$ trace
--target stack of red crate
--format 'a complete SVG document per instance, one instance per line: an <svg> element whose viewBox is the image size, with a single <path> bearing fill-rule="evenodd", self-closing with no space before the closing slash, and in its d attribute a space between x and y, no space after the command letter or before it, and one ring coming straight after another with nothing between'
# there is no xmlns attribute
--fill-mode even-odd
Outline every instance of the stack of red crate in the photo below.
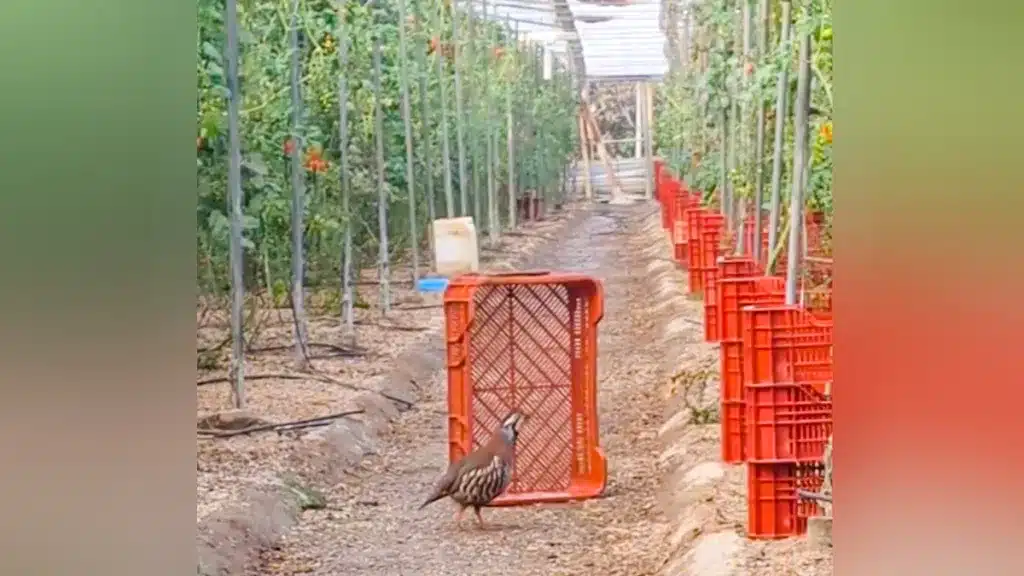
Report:
<svg viewBox="0 0 1024 576"><path fill-rule="evenodd" d="M821 463L825 445L832 431L832 403L825 393L833 378L832 359L833 324L798 306L748 306L741 309L742 348L745 415L745 453L748 469L748 537L760 539L775 539L804 534L807 518L815 512L816 504L797 499L796 489L818 491L823 477Z"/></svg>
<svg viewBox="0 0 1024 576"><path fill-rule="evenodd" d="M704 321L706 329L706 340L711 341L719 341L723 336L719 292L717 288L719 282L725 279L753 276L755 274L756 266L752 258L745 256L719 256L714 281L705 287L704 310Z"/></svg>
<svg viewBox="0 0 1024 576"><path fill-rule="evenodd" d="M684 183L677 183L678 187L674 190L671 221L672 227L672 238L674 258L681 266L688 267L688 246L689 238L687 234L686 211L693 206L691 193L687 189Z"/></svg>
<svg viewBox="0 0 1024 576"><path fill-rule="evenodd" d="M702 292L703 288L702 279L702 223L707 212L704 208L694 207L684 211L684 215L686 223L686 233L689 240L687 247L688 275L688 287L689 293L694 294Z"/></svg>
<svg viewBox="0 0 1024 576"><path fill-rule="evenodd" d="M700 233L700 257L701 261L700 272L702 290L705 306L705 340L711 342L718 340L718 326L714 315L708 316L707 309L708 303L716 302L715 287L719 272L718 261L721 250L721 236L724 225L724 216L717 212L701 214Z"/></svg>
<svg viewBox="0 0 1024 576"><path fill-rule="evenodd" d="M720 410L722 453L722 460L727 463L739 463L745 461L745 410L743 377L742 317L739 310L747 306L776 306L784 303L785 280L780 277L762 277L751 275L720 279L717 289L719 324L721 328L720 365L721 381Z"/></svg>

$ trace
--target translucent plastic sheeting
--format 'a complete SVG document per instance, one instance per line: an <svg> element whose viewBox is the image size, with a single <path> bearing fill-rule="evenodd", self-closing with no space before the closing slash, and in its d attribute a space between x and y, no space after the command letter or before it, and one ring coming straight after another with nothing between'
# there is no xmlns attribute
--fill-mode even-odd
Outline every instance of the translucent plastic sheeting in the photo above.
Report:
<svg viewBox="0 0 1024 576"><path fill-rule="evenodd" d="M543 44L549 51L566 59L566 55L581 54L587 78L594 81L659 80L668 72L668 62L665 55L665 37L659 25L661 9L660 0L636 0L628 2L599 3L576 0L498 0L487 2L488 18L507 20L516 25L522 36ZM483 12L483 0L459 3L463 6L472 5L473 11L480 16Z"/></svg>

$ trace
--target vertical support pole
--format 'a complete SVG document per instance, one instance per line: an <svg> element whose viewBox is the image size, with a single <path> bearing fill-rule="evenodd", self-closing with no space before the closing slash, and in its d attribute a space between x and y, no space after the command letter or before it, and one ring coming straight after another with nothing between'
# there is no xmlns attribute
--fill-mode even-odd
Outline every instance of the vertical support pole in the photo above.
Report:
<svg viewBox="0 0 1024 576"><path fill-rule="evenodd" d="M766 260L766 270L769 274L773 271L777 253L781 198L781 184L783 168L784 150L784 136L786 123L789 86L787 65L780 69L777 87L776 109L770 206L769 223L769 254ZM780 46L784 46L790 41L792 15L791 10L791 2L787 0L782 2Z"/></svg>
<svg viewBox="0 0 1024 576"><path fill-rule="evenodd" d="M445 66L444 47L439 40L437 50L437 66L439 87L440 105L442 113L442 151L444 175L444 185L446 208L446 217L452 219L455 215L455 207L453 185L453 174L450 144L451 138L449 125L450 121L447 92L447 79L445 75ZM444 36L440 34L444 27L444 3L440 3L437 29L439 39Z"/></svg>
<svg viewBox="0 0 1024 576"><path fill-rule="evenodd" d="M296 339L295 348L295 366L304 371L308 366L306 349L307 337L307 329L304 305L304 284L303 280L304 266L303 239L304 199L304 176L301 158L304 143L299 131L302 115L300 55L298 41L298 22L299 0L292 0L289 31L290 57L291 131L295 145L293 150L291 166L292 201L290 222L292 239L292 296L293 318Z"/></svg>
<svg viewBox="0 0 1024 576"><path fill-rule="evenodd" d="M406 186L408 209L412 274L413 287L417 285L419 278L419 239L417 222L418 218L414 179L414 156L413 152L412 117L408 73L408 48L406 36L406 0L398 0L399 20L398 24L399 36L399 63L401 100L406 159Z"/></svg>
<svg viewBox="0 0 1024 576"><path fill-rule="evenodd" d="M243 215L242 211L243 193L241 182L241 142L239 122L240 92L238 67L239 59L239 37L236 0L226 0L225 18L227 29L226 47L228 100L228 138L229 156L227 180L229 192L230 238L229 256L231 269L231 290L232 294L231 317L232 349L230 368L234 406L239 409L244 408L246 404L244 381L244 320L243 311L244 301L242 231Z"/></svg>
<svg viewBox="0 0 1024 576"><path fill-rule="evenodd" d="M427 75L429 71L424 48L421 46L416 49L417 66L419 70L418 77L418 92L421 122L420 145L423 167L425 174L424 180L428 209L428 221L432 224L437 217L434 183L433 146L431 140L430 110L428 106ZM432 256L435 250L432 229L428 228L428 238L430 252ZM416 29L420 30L426 30L420 23ZM424 43L428 39L424 37Z"/></svg>
<svg viewBox="0 0 1024 576"><path fill-rule="evenodd" d="M752 25L751 0L742 0L741 16L742 20L742 55L740 67L742 89L745 93L750 83L750 75L748 71L748 65L752 65L752 54L751 37ZM737 156L739 168L743 175L754 178L746 164L750 159L750 110L746 101L742 101L741 107L737 145L740 152ZM745 223L747 218L748 204L749 200L745 196L738 198L737 205L736 223L733 232L735 239L735 254L740 255L744 252L745 244Z"/></svg>
<svg viewBox="0 0 1024 576"><path fill-rule="evenodd" d="M653 159L654 119L654 87L653 83L645 82L645 129L645 197L650 200L653 196L653 180L654 176Z"/></svg>
<svg viewBox="0 0 1024 576"><path fill-rule="evenodd" d="M643 143L643 107L644 99L642 93L642 82L635 82L635 158L639 159L642 157Z"/></svg>
<svg viewBox="0 0 1024 576"><path fill-rule="evenodd" d="M382 313L386 314L390 312L390 267L388 241L388 195L386 185L384 150L384 138L381 78L382 74L381 37L381 31L374 26L372 53L374 103L376 163L376 180L378 195L378 230L379 236L378 275Z"/></svg>
<svg viewBox="0 0 1024 576"><path fill-rule="evenodd" d="M789 209L790 229L787 262L786 293L786 304L791 305L796 304L802 252L801 238L804 225L804 216L803 205L806 180L805 172L809 163L808 152L809 128L808 124L810 97L810 78L811 38L809 33L805 33L800 40L798 79L794 119L795 129L792 177L792 190Z"/></svg>
<svg viewBox="0 0 1024 576"><path fill-rule="evenodd" d="M460 216L468 216L468 183L466 162L465 123L463 95L463 80L461 72L461 67L464 62L464 56L462 52L458 21L459 17L456 0L451 1L453 57L453 62L455 85L457 145L460 197Z"/></svg>
<svg viewBox="0 0 1024 576"><path fill-rule="evenodd" d="M346 219L343 243L341 273L343 323L346 337L349 341L354 343L354 300L352 276L352 248L353 244L351 211L350 204L351 192L348 165L349 158L348 149L349 140L348 125L348 108L347 103L349 90L347 82L349 57L349 38L347 24L347 13L346 0L338 0L338 30L339 70L338 81L339 103L339 124L340 178L342 213Z"/></svg>
<svg viewBox="0 0 1024 576"><path fill-rule="evenodd" d="M757 112L755 141L754 198L754 225L753 244L751 250L755 263L759 264L764 261L762 253L762 241L764 220L762 216L764 197L764 160L766 129L767 103L763 98L759 98ZM763 58L767 53L770 16L769 12L770 0L760 0L758 13L759 27L758 55Z"/></svg>
<svg viewBox="0 0 1024 576"><path fill-rule="evenodd" d="M590 148L591 146L586 122L581 109L578 115L579 135L580 147L584 173L583 177L584 183L585 197L588 201L593 199L593 192L591 174L591 165Z"/></svg>

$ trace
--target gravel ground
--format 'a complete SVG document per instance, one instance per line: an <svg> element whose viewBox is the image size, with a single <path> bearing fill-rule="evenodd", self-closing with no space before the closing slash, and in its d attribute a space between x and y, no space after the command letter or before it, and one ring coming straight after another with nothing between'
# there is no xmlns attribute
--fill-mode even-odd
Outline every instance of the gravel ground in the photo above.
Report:
<svg viewBox="0 0 1024 576"><path fill-rule="evenodd" d="M421 299L408 284L408 266L395 262L393 278L406 284L393 284L393 310L386 320L379 312L374 270L363 270L358 301L367 305L355 308L358 356L339 356L331 347L312 347L314 369L330 378L327 383L296 371L292 358L292 318L289 310L271 308L267 302L258 302L256 314L247 306L246 334L252 351L247 355L246 374L247 412L256 418L277 423L317 417L358 408L360 393L351 387L375 389L394 372L399 355L424 343L442 323L440 297ZM347 467L339 463L317 461L310 436L265 432L221 440L197 435L197 540L201 566L236 575L251 561L252 546L270 546L292 523L274 496L285 478L295 478L317 488L333 484ZM565 226L571 210L543 222L525 223L515 235L507 234L497 246L481 248L481 264L486 269L510 269ZM200 382L225 375L230 347L221 345L229 333L228 314L218 306L200 306L197 312L197 351L215 350L199 354L202 366L197 371ZM345 345L335 295L310 296L308 303L310 343ZM197 420L231 410L230 385L219 381L197 387ZM292 378L254 378L266 374L284 374ZM332 492L331 498L342 503L345 499Z"/></svg>
<svg viewBox="0 0 1024 576"><path fill-rule="evenodd" d="M664 411L655 380L656 351L650 344L650 322L643 313L646 293L639 279L641 272L626 240L639 212L631 208L596 206L582 209L559 237L540 250L528 267L588 272L604 280L606 314L599 328L599 401L601 441L609 462L609 480L606 497L581 503L484 510L492 529L478 532L468 515L464 529L453 527L451 509L440 503L421 511L415 510L446 465L446 432L444 374L440 372L419 406L400 417L378 455L367 458L353 478L328 492L329 506L324 510L306 512L281 545L265 554L255 574L351 574L388 576L570 574L639 576L656 573L665 556L663 541L667 525L656 502L658 441L655 437Z"/></svg>
<svg viewBox="0 0 1024 576"><path fill-rule="evenodd" d="M197 520L223 515L258 489L280 484L280 477L294 473L326 489L328 508L303 513L295 526L286 523L258 538L265 550L245 568L248 574L397 575L625 575L767 576L772 575L824 576L832 573L832 553L811 547L803 538L777 542L751 542L742 537L746 517L744 468L727 467L704 488L692 488L699 470L718 468L718 424L682 426L672 437L657 438L658 430L679 408L679 398L669 387L664 372L702 364L718 355L716 347L702 342L700 304L692 301L670 311L656 301L679 290L661 291L642 281L652 259L638 235L646 222L655 245L663 235L648 207L592 206L571 209L569 216L526 226L521 233L506 236L499 247L481 250L484 269L528 268L589 272L604 281L605 315L599 327L599 401L601 444L609 462L609 483L604 498L579 503L484 510L492 531L480 532L468 513L462 530L452 526L453 505L445 500L420 511L415 509L446 466L446 383L443 369L420 388L416 407L400 415L373 446L373 453L337 480L317 482L313 470L332 465L302 452L300 440L271 433L227 440L197 440ZM248 387L253 413L274 422L316 416L353 407L355 393L336 383L366 385L394 370L400 352L440 337L434 332L443 322L440 308L403 311L384 324L376 307L376 286L363 286L363 298L371 308L358 311L361 357L317 360L317 368L337 380L334 384L309 380L253 380ZM286 312L273 311L261 321L260 347L286 346L291 340L291 321ZM228 408L230 398L226 384L199 387L199 416ZM291 372L288 349L263 352L254 358L249 372ZM312 341L340 342L340 329L330 315L314 315L310 325ZM211 313L200 331L199 346L208 346L222 339L227 319ZM396 299L415 305L416 296L406 287L396 289ZM712 377L701 404L714 402L718 382ZM667 322L677 326L667 344L662 330ZM222 367L199 378L224 372Z"/></svg>

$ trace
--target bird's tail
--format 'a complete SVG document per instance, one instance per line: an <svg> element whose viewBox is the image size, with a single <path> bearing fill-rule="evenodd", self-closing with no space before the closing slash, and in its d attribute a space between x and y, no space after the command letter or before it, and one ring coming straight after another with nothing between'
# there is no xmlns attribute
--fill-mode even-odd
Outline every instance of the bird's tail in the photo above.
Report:
<svg viewBox="0 0 1024 576"><path fill-rule="evenodd" d="M425 500L417 509L421 510L430 504L444 497L445 495L443 491L437 491Z"/></svg>

